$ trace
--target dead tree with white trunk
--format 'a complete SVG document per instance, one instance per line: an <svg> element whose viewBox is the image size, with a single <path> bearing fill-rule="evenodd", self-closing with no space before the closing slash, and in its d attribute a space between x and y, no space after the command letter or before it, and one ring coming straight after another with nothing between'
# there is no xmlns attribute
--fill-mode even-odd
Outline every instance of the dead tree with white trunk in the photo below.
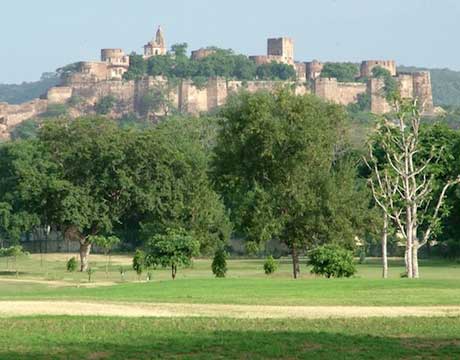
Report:
<svg viewBox="0 0 460 360"><path fill-rule="evenodd" d="M395 104L395 113L391 117L383 118L376 134L377 144L370 144L368 157L365 161L372 173L369 182L376 202L382 210L387 220L391 220L406 242L405 258L407 278L419 278L418 254L420 249L429 242L438 226L443 213L443 206L447 190L460 182L460 178L449 180L440 186L436 181L434 174L430 173L430 166L441 158L444 149L431 149L431 153L427 156L423 156L420 133L421 117L417 101L397 100ZM386 246L387 230L384 229L382 239L382 251ZM377 157L377 147L381 149L381 155ZM384 259L384 276L387 268L387 264Z"/></svg>

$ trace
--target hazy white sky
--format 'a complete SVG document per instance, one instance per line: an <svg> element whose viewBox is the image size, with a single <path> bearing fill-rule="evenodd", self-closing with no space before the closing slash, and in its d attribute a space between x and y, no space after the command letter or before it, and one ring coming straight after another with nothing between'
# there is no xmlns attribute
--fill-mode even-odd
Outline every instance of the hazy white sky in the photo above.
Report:
<svg viewBox="0 0 460 360"><path fill-rule="evenodd" d="M65 1L59 0L0 0L0 83L16 83L38 79L42 73L75 61L98 59L100 49L106 47L122 47L128 52L134 51L141 52L143 46L153 35L159 23L164 28L168 45L179 42L187 42L191 49L212 45L227 48L246 54L264 54L266 50L266 38L276 36L292 36L295 41L296 60L359 61L363 59L394 59L400 64L433 67L447 67L460 70L460 48L457 43L460 32L460 0L454 0L268 0L91 0Z"/></svg>

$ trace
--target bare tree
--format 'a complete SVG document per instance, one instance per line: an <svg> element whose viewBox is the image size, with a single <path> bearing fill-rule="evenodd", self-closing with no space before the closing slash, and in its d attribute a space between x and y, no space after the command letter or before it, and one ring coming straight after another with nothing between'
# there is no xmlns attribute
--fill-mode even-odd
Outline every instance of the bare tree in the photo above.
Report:
<svg viewBox="0 0 460 360"><path fill-rule="evenodd" d="M417 101L395 100L395 115L389 118L384 118L377 132L380 147L383 152L383 159L377 157L375 144L370 144L369 151L369 158L365 160L372 173L370 184L374 198L388 219L392 220L406 242L405 260L407 277L412 278L419 278L418 252L431 238L434 230L439 224L442 213L442 208L447 190L454 185L460 183L460 177L454 180L449 180L439 188L436 184L434 175L429 173L429 165L440 159L443 149L436 151L433 147L429 156L420 156L423 152L420 141L420 132L421 116ZM387 230L383 230L382 250L386 242ZM384 259L384 273L387 266Z"/></svg>

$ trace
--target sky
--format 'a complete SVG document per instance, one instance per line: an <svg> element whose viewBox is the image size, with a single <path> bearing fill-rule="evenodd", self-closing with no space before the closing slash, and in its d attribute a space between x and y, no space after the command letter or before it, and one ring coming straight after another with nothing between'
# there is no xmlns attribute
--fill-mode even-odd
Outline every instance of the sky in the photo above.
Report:
<svg viewBox="0 0 460 360"><path fill-rule="evenodd" d="M457 37L460 33L460 1L454 0L253 0L85 0L72 1L52 0L0 0L0 83L16 83L38 80L43 72L48 72L70 63L85 60L98 60L101 48L122 48L128 53L134 51L141 53L143 45L153 37L159 24L163 27L168 45L181 42L189 43L189 49L211 46L234 49L238 53L257 55L266 53L266 38L288 36L295 40L295 60L348 61L358 62L365 59L394 59L399 64L460 70L460 48Z"/></svg>

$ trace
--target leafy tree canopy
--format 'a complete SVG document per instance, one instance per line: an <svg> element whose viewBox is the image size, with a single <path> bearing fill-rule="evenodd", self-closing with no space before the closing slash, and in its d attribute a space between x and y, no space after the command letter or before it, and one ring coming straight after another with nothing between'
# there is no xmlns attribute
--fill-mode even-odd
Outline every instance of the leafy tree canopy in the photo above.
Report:
<svg viewBox="0 0 460 360"><path fill-rule="evenodd" d="M340 82L354 82L359 75L359 69L357 64L351 63L325 63L320 76L323 78L336 78Z"/></svg>
<svg viewBox="0 0 460 360"><path fill-rule="evenodd" d="M353 167L342 158L343 145L342 136L345 115L341 107L325 103L313 96L296 96L286 89L273 94L261 92L255 94L243 93L230 99L220 114L222 118L213 170L217 187L223 194L237 228L249 241L260 245L273 238L278 238L291 249L295 268L298 254L312 244L333 241L353 246L354 236L362 229L364 216L367 212L366 190L358 191ZM294 268L294 276L298 275L298 270Z"/></svg>
<svg viewBox="0 0 460 360"><path fill-rule="evenodd" d="M146 251L146 264L150 266L158 266L171 268L172 278L175 279L178 267L191 265L192 257L198 255L200 244L190 236L182 229L174 230L169 228L164 235L157 234L148 241Z"/></svg>

